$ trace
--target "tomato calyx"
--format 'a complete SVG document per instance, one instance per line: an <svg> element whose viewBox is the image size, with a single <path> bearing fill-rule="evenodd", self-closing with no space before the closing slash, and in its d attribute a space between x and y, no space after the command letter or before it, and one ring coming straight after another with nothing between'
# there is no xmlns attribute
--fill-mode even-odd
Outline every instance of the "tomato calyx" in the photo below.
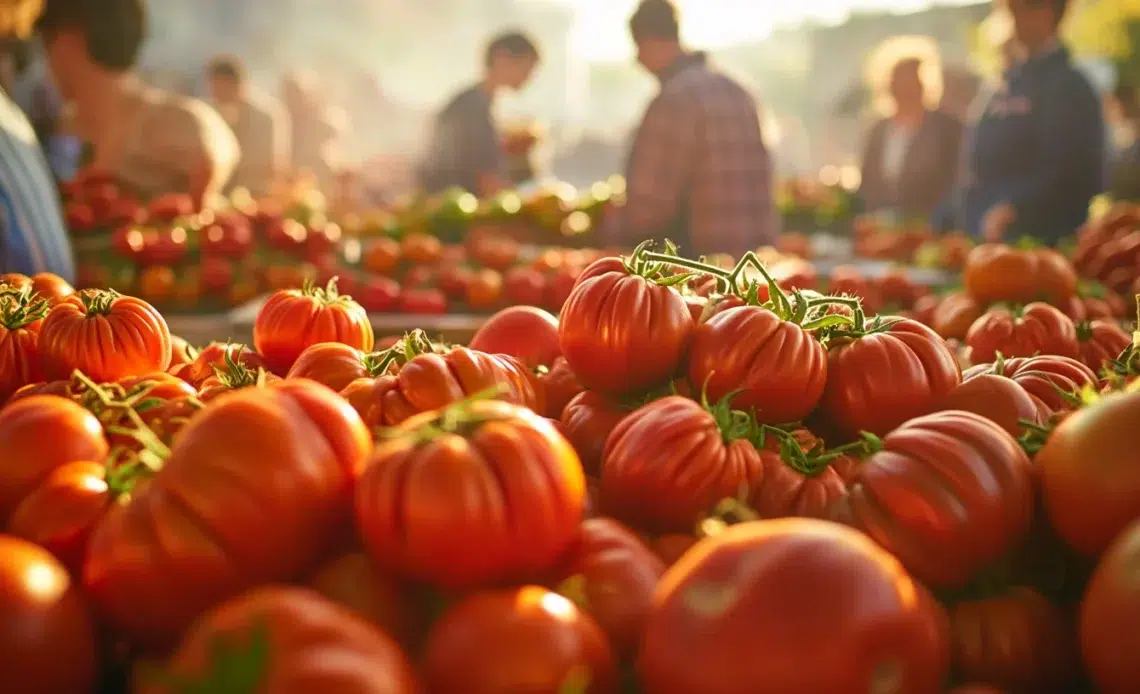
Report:
<svg viewBox="0 0 1140 694"><path fill-rule="evenodd" d="M246 347L242 345L233 345L234 349L227 347L223 353L223 365L210 364L220 385L230 390L237 390L250 387L262 387L266 385L269 375L265 369L260 367L252 368L245 364L241 359Z"/></svg>
<svg viewBox="0 0 1140 694"><path fill-rule="evenodd" d="M406 334L387 349L365 355L363 359L364 367L373 378L387 374L393 366L399 368L417 356L434 352L437 348L429 339L423 329L416 329Z"/></svg>
<svg viewBox="0 0 1140 694"><path fill-rule="evenodd" d="M703 389L700 402L701 406L712 416L722 436L722 440L727 444L737 440L746 440L754 443L760 435L762 428L753 415L745 411L733 409L731 405L732 401L741 391L737 390L727 394L715 403L710 404L706 393Z"/></svg>
<svg viewBox="0 0 1140 694"><path fill-rule="evenodd" d="M833 461L847 455L864 456L874 447L868 439L861 439L829 450L821 439L811 449L805 450L793 434L785 429L764 425L761 429L759 439L754 443L758 449L765 449L769 436L778 441L780 458L786 465L802 475L809 478L818 476L828 469Z"/></svg>
<svg viewBox="0 0 1140 694"><path fill-rule="evenodd" d="M333 276L324 287L320 287L314 284L311 279L305 279L300 290L302 296L313 298L319 303L325 306L348 303L352 301L352 297L348 295L343 295L339 293L338 287L339 277Z"/></svg>
<svg viewBox="0 0 1140 694"><path fill-rule="evenodd" d="M49 302L39 297L30 286L19 289L14 289L6 285L0 291L0 326L10 331L26 328L42 320L50 312L51 306Z"/></svg>
<svg viewBox="0 0 1140 694"><path fill-rule="evenodd" d="M236 633L216 634L211 639L208 650L208 668L204 674L197 676L187 676L156 668L144 673L142 678L177 694L255 694L263 689L270 665L271 653L270 626L263 620L259 620L251 626L247 637L243 638Z"/></svg>
<svg viewBox="0 0 1140 694"><path fill-rule="evenodd" d="M142 418L141 413L163 405L168 401L151 397L151 393L158 384L153 382L144 382L129 390L118 384L98 384L77 369L71 376L78 389L75 399L99 420L107 434L123 436L136 442L140 448L135 454L152 470L161 469L170 453L170 449ZM187 397L186 400L201 409L202 403L195 398Z"/></svg>
<svg viewBox="0 0 1140 694"><path fill-rule="evenodd" d="M79 293L79 297L87 317L104 316L109 314L114 304L123 295L112 289L104 290L86 290Z"/></svg>
<svg viewBox="0 0 1140 694"><path fill-rule="evenodd" d="M853 308L850 324L825 331L825 336L829 341L853 340L879 333L887 332L902 319L879 316L876 316L868 323L865 313L860 304Z"/></svg>
<svg viewBox="0 0 1140 694"><path fill-rule="evenodd" d="M107 485L109 495L112 501L120 503L129 500L134 490L142 480L152 477L161 468L155 466L155 461L144 454L121 447L112 450L105 463L104 481Z"/></svg>
<svg viewBox="0 0 1140 694"><path fill-rule="evenodd" d="M686 268L690 265L705 265L680 257L677 253L677 245L666 239L664 253L655 253L651 251L654 241L647 241L637 246L631 255L621 259L623 267L630 276L641 277L658 285L668 287L676 287L686 284L694 276L695 272L670 273L670 267Z"/></svg>

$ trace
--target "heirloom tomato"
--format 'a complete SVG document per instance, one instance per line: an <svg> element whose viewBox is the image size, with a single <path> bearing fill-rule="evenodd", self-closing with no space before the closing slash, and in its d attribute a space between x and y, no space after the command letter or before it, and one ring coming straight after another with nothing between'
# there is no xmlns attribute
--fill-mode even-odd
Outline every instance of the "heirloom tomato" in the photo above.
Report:
<svg viewBox="0 0 1140 694"><path fill-rule="evenodd" d="M378 569L370 558L361 551L341 555L322 566L308 580L307 585L328 599L348 609L379 628L401 644L410 645L420 636L420 618L407 587Z"/></svg>
<svg viewBox="0 0 1140 694"><path fill-rule="evenodd" d="M188 364L194 361L197 352L185 339L178 336L172 335L171 342L172 354L170 368L172 370L176 367Z"/></svg>
<svg viewBox="0 0 1140 694"><path fill-rule="evenodd" d="M1067 259L1055 250L1044 248L1021 249L1002 244L983 244L974 248L967 257L963 278L967 293L983 304L1001 302L1024 303L1041 300L1050 301L1061 301L1073 295L1077 287L1076 273Z"/></svg>
<svg viewBox="0 0 1140 694"><path fill-rule="evenodd" d="M212 342L198 352L187 368L179 377L200 389L206 380L217 375L219 370L226 370L231 363L244 366L253 371L266 365L256 352L244 344Z"/></svg>
<svg viewBox="0 0 1140 694"><path fill-rule="evenodd" d="M943 339L932 330L914 320L885 318L867 324L858 310L851 328L838 330L830 340L827 384L820 405L820 415L843 436L854 438L864 431L883 436L907 420L926 413L960 382L960 368L954 355Z"/></svg>
<svg viewBox="0 0 1140 694"><path fill-rule="evenodd" d="M37 274L31 277L16 273L12 273L5 275L0 275L0 285L5 285L17 289L30 289L31 293L53 305L62 299L75 293L75 289L64 279L54 274L45 272Z"/></svg>
<svg viewBox="0 0 1140 694"><path fill-rule="evenodd" d="M464 401L410 419L391 431L378 447L357 488L356 515L359 533L371 557L383 568L395 570L399 575L447 588L469 588L543 575L553 569L574 540L585 505L585 478L574 450L545 419L523 408L500 401Z"/></svg>
<svg viewBox="0 0 1140 694"><path fill-rule="evenodd" d="M794 516L822 518L830 504L846 494L847 488L844 477L832 464L845 454L848 448L827 451L821 441L807 442L806 446L793 434L766 426L762 431L759 472L750 483L749 502L761 518L777 518ZM863 449L862 441L848 447Z"/></svg>
<svg viewBox="0 0 1140 694"><path fill-rule="evenodd" d="M543 390L544 408L543 414L552 419L559 420L568 403L585 390L563 357L557 357L547 369L539 374L539 381Z"/></svg>
<svg viewBox="0 0 1140 694"><path fill-rule="evenodd" d="M87 694L95 691L98 673L95 625L80 590L66 570L47 550L20 539L0 535L0 627L0 691L12 694Z"/></svg>
<svg viewBox="0 0 1140 694"><path fill-rule="evenodd" d="M1021 385L1037 405L1045 420L1057 412L1071 409L1080 391L1087 387L1095 387L1098 382L1096 375L1085 365L1073 358L1053 355L1043 355L1026 358L1000 359L993 364L982 364L969 368L963 375L964 382L985 374L1004 375Z"/></svg>
<svg viewBox="0 0 1140 694"><path fill-rule="evenodd" d="M112 382L123 378L167 370L172 355L169 329L161 314L149 304L139 299L122 295L110 290L86 290L62 299L51 311L41 325L38 346L47 376L56 379L68 379L76 368L98 383Z"/></svg>
<svg viewBox="0 0 1140 694"><path fill-rule="evenodd" d="M1080 361L1098 374L1121 356L1123 352L1132 345L1132 336L1122 329L1115 320L1098 319L1076 325Z"/></svg>
<svg viewBox="0 0 1140 694"><path fill-rule="evenodd" d="M47 315L50 307L46 301L36 298L26 290L21 292L0 293L0 408L18 390L24 386L45 380L38 347L39 333L42 319Z"/></svg>
<svg viewBox="0 0 1140 694"><path fill-rule="evenodd" d="M307 283L302 289L281 290L272 295L259 311L253 328L254 346L270 370L279 375L287 373L300 354L309 346L323 342L340 342L367 352L374 347L374 335L366 311L350 297L338 294L335 277L322 289Z"/></svg>
<svg viewBox="0 0 1140 694"><path fill-rule="evenodd" d="M313 380L339 392L355 380L363 378L374 378L389 370L393 363L392 359L385 359L385 352L367 354L346 344L335 342L312 344L300 354L287 375L288 379L303 378Z"/></svg>
<svg viewBox="0 0 1140 694"><path fill-rule="evenodd" d="M1101 694L1132 694L1140 690L1140 640L1135 638L1135 627L1140 619L1140 586L1136 579L1136 568L1140 563L1140 521L1135 521L1115 540L1102 558L1088 585L1081 607L1079 631L1082 656L1086 667Z"/></svg>
<svg viewBox="0 0 1140 694"><path fill-rule="evenodd" d="M637 664L644 694L850 694L854 691L929 694L939 691L949 668L945 616L923 587L910 577L896 559L854 530L820 520L784 519L741 523L699 543L667 572L658 586Z"/></svg>
<svg viewBox="0 0 1140 694"><path fill-rule="evenodd" d="M1018 310L999 308L989 310L971 326L965 341L968 348L968 359L973 364L993 362L998 356L1009 357L1030 357L1040 354L1078 357L1079 349L1076 329L1071 319L1053 306L1043 303L1031 303Z"/></svg>
<svg viewBox="0 0 1140 694"><path fill-rule="evenodd" d="M1044 424L1046 417L1029 393L1017 382L1003 375L991 373L979 373L963 381L937 402L934 411L962 410L980 415L993 422L1016 438L1024 433L1026 421L1039 425Z"/></svg>
<svg viewBox="0 0 1140 694"><path fill-rule="evenodd" d="M169 645L202 611L255 585L289 579L312 565L349 525L353 485L371 449L371 437L358 416L329 389L309 381L293 380L238 392L205 409L180 435L163 467L144 485L135 490L128 503L115 505L92 534L83 575L85 588L102 613L124 638L151 649Z"/></svg>
<svg viewBox="0 0 1140 694"><path fill-rule="evenodd" d="M548 366L561 356L558 334L558 318L543 310L529 306L514 306L503 310L490 317L479 329L468 344L469 348L491 354L504 354L514 357L528 367Z"/></svg>
<svg viewBox="0 0 1140 694"><path fill-rule="evenodd" d="M946 296L940 301L932 314L930 325L942 338L964 340L971 326L984 312L983 307L969 295L964 293L953 293Z"/></svg>
<svg viewBox="0 0 1140 694"><path fill-rule="evenodd" d="M365 246L361 260L363 268L372 274L390 276L396 269L400 262L401 250L400 244L392 238L381 237L368 242Z"/></svg>
<svg viewBox="0 0 1140 694"><path fill-rule="evenodd" d="M334 694L347 691L356 694L419 694L413 667L394 640L345 609L306 589L271 585L258 588L220 604L197 619L163 669L142 674L132 691L142 694L167 694L171 692L261 692L277 694Z"/></svg>
<svg viewBox="0 0 1140 694"><path fill-rule="evenodd" d="M440 315L446 313L448 304L446 296L440 290L432 288L421 289L413 288L404 288L399 298L399 310L406 314L425 315Z"/></svg>
<svg viewBox="0 0 1140 694"><path fill-rule="evenodd" d="M961 411L948 411L917 418L894 430L881 441L881 449L862 464L850 485L849 495L833 508L834 517L863 531L893 554L918 579L934 587L961 587L979 571L1009 552L1028 532L1033 515L1034 493L1030 461L1015 439L998 425L979 415Z"/></svg>
<svg viewBox="0 0 1140 694"><path fill-rule="evenodd" d="M543 304L546 298L548 283L544 274L532 268L518 266L506 271L504 278L504 289L507 300L514 305L526 305L539 306Z"/></svg>
<svg viewBox="0 0 1140 694"><path fill-rule="evenodd" d="M464 295L465 302L471 309L481 312L495 308L501 303L503 294L503 282L502 275L495 270L484 268L473 273L471 280L467 285Z"/></svg>
<svg viewBox="0 0 1140 694"><path fill-rule="evenodd" d="M503 694L527 692L591 694L617 694L618 674L616 659L604 633L593 620L560 595L535 586L525 586L520 588L477 593L465 599L447 611L434 626L425 646L421 669L427 690L434 694Z"/></svg>
<svg viewBox="0 0 1140 694"><path fill-rule="evenodd" d="M592 476L600 475L606 441L610 434L617 426L633 409L600 393L586 390L574 397L563 410L560 421L566 436L578 453L586 473Z"/></svg>

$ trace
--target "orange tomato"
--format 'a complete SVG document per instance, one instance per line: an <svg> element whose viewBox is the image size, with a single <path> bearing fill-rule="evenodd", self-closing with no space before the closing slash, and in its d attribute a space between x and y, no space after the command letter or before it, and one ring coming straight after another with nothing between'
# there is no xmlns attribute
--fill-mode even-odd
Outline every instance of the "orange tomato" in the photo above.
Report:
<svg viewBox="0 0 1140 694"><path fill-rule="evenodd" d="M176 278L173 270L168 267L155 265L144 268L140 273L138 279L138 290L140 298L152 304L164 304L170 302L175 286Z"/></svg>
<svg viewBox="0 0 1140 694"><path fill-rule="evenodd" d="M503 293L503 279L500 273L491 269L481 269L475 273L466 288L466 302L474 310L488 310L497 306L501 301Z"/></svg>
<svg viewBox="0 0 1140 694"><path fill-rule="evenodd" d="M107 468L103 462L72 462L55 469L16 509L9 521L7 529L13 535L30 541L50 551L68 570L77 575L81 571L90 535L113 501L114 495L107 481Z"/></svg>
<svg viewBox="0 0 1140 694"><path fill-rule="evenodd" d="M420 233L410 233L405 236L401 243L401 252L403 257L413 264L428 265L436 263L440 258L442 251L442 245L439 239L431 235Z"/></svg>
<svg viewBox="0 0 1140 694"><path fill-rule="evenodd" d="M335 277L324 289L307 284L301 289L282 290L272 295L258 313L253 329L254 345L270 370L278 374L286 374L303 351L312 345L324 342L340 342L363 351L370 351L374 345L374 334L366 312L352 297L338 294Z"/></svg>
<svg viewBox="0 0 1140 694"><path fill-rule="evenodd" d="M382 275L391 275L399 264L401 256L401 245L391 238L383 237L369 242L364 249L362 260L363 267L371 273Z"/></svg>
<svg viewBox="0 0 1140 694"><path fill-rule="evenodd" d="M26 385L44 380L38 345L41 322L49 310L47 301L36 298L27 290L17 293L0 293L0 407L18 390Z"/></svg>

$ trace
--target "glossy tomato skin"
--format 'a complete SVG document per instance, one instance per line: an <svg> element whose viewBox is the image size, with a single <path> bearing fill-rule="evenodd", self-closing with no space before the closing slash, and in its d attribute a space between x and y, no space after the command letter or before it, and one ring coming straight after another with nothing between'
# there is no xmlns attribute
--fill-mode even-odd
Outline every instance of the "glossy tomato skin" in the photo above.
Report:
<svg viewBox="0 0 1140 694"><path fill-rule="evenodd" d="M306 378L317 382L339 392L355 380L372 376L365 362L365 353L344 343L328 342L309 346L299 356L288 373L287 378Z"/></svg>
<svg viewBox="0 0 1140 694"><path fill-rule="evenodd" d="M836 518L862 530L893 554L918 579L933 587L960 588L982 569L1011 550L1028 532L1033 514L1034 492L1030 461L1015 439L992 421L970 412L946 411L912 420L883 438L883 448L861 464L851 484L849 495L832 509Z"/></svg>
<svg viewBox="0 0 1140 694"><path fill-rule="evenodd" d="M814 410L823 394L827 378L827 353L819 342L795 323L783 320L770 310L755 306L741 306L720 312L694 329L688 362L688 376L691 383L704 390L710 401L719 401L733 392L733 408L754 413L759 422L773 425L803 420Z"/></svg>
<svg viewBox="0 0 1140 694"><path fill-rule="evenodd" d="M102 292L85 292L63 298L42 322L38 345L46 375L51 379L67 379L76 368L98 383L113 382L123 378L167 370L171 359L170 333L164 317L149 304L139 299Z"/></svg>
<svg viewBox="0 0 1140 694"><path fill-rule="evenodd" d="M963 382L938 401L934 411L962 410L980 415L995 423L1012 436L1020 437L1024 432L1023 420L1040 425L1044 424L1046 418L1036 402L1019 383L1002 375L991 373L981 373L968 379L964 378Z"/></svg>
<svg viewBox="0 0 1140 694"><path fill-rule="evenodd" d="M1079 633L1083 662L1102 694L1129 694L1140 690L1140 644L1135 637L1135 626L1140 618L1140 588L1136 580L1136 567L1140 559L1140 522L1133 522L1114 542L1104 555L1087 588L1081 608Z"/></svg>
<svg viewBox="0 0 1140 694"><path fill-rule="evenodd" d="M1126 348L1132 344L1132 337L1113 320L1096 319L1087 323L1078 325L1077 329L1080 361L1098 374L1105 368L1106 364L1119 358Z"/></svg>
<svg viewBox="0 0 1140 694"><path fill-rule="evenodd" d="M944 338L961 340L965 339L970 327L984 312L983 307L971 297L964 293L954 293L943 298L935 309L931 318L931 327Z"/></svg>
<svg viewBox="0 0 1140 694"><path fill-rule="evenodd" d="M7 531L13 535L30 541L48 550L74 575L80 575L91 533L107 511L114 498L106 481L106 468L103 463L85 462L72 462L57 468L17 506L7 525Z"/></svg>
<svg viewBox="0 0 1140 694"><path fill-rule="evenodd" d="M213 342L202 349L180 377L199 389L205 381L215 376L217 369L225 369L227 365L227 359L252 370L265 367L265 363L253 349L243 344Z"/></svg>
<svg viewBox="0 0 1140 694"><path fill-rule="evenodd" d="M963 374L963 380L969 380L985 373L995 373L1006 376L1021 385L1032 398L1046 419L1055 413L1072 409L1072 404L1066 399L1066 395L1074 395L1087 386L1095 387L1099 381L1093 371L1076 359L1053 355L1042 355L1033 357L1006 359L993 364L981 364L967 369Z"/></svg>
<svg viewBox="0 0 1140 694"><path fill-rule="evenodd" d="M43 381L45 377L42 367L38 347L38 338L39 322L28 326L9 328L0 325L0 407L18 390L27 385Z"/></svg>
<svg viewBox="0 0 1140 694"><path fill-rule="evenodd" d="M204 610L255 585L287 579L310 567L327 549L329 543L349 525L353 485L371 450L371 436L357 415L330 390L312 381L296 380L237 391L208 407L183 431L164 467L124 505L115 505L92 535L83 577L88 594L119 633L144 648L161 648L169 643Z"/></svg>
<svg viewBox="0 0 1140 694"><path fill-rule="evenodd" d="M949 666L945 617L922 586L909 577L897 561L860 533L822 520L787 519L739 524L699 543L667 572L659 585L637 663L644 694L850 694L854 691L891 691L900 694L927 694L939 691Z"/></svg>
<svg viewBox="0 0 1140 694"><path fill-rule="evenodd" d="M697 402L678 396L670 396L649 404L633 412L620 422L607 439L603 456L600 491L603 512L640 529L659 532L676 532L692 528L702 515L726 498L735 498L761 476L760 453L747 440L739 439L726 443L714 417Z"/></svg>
<svg viewBox="0 0 1140 694"><path fill-rule="evenodd" d="M529 306L514 306L503 310L490 317L474 335L468 346L472 349L492 354L506 354L514 357L530 368L550 365L562 355L558 340L558 319L544 310Z"/></svg>
<svg viewBox="0 0 1140 694"><path fill-rule="evenodd" d="M968 255L964 273L964 283L967 292L981 303L1007 302L1026 303L1041 299L1059 301L1066 299L1075 293L1077 284L1076 274L1068 260L1056 251L1045 248L1023 250L1003 244L983 244L974 248Z"/></svg>
<svg viewBox="0 0 1140 694"><path fill-rule="evenodd" d="M366 352L374 347L374 335L366 311L349 297L329 293L325 290L293 290L281 290L271 296L258 313L253 329L254 345L270 370L280 375L287 373L300 354L311 345L323 342L340 342Z"/></svg>
<svg viewBox="0 0 1140 694"><path fill-rule="evenodd" d="M559 357L554 360L545 374L539 378L543 392L544 408L544 415L554 420L560 420L562 414L569 402L584 390L584 388L563 357Z"/></svg>
<svg viewBox="0 0 1140 694"><path fill-rule="evenodd" d="M561 415L560 422L568 439L578 453L584 469L588 475L596 476L600 475L606 442L610 434L631 411L627 407L596 391L586 390L574 397L564 408Z"/></svg>
<svg viewBox="0 0 1140 694"><path fill-rule="evenodd" d="M1075 412L1058 425L1036 457L1036 463L1041 470L1044 505L1055 530L1068 545L1085 556L1094 557L1102 553L1127 525L1140 514L1140 452L1133 443L1140 425L1140 392L1105 395L1099 402Z"/></svg>
<svg viewBox="0 0 1140 694"><path fill-rule="evenodd" d="M1076 358L1079 353L1076 329L1071 319L1052 305L1037 302L1026 305L1018 315L1006 309L991 309L972 325L966 337L970 361L975 364L992 362L1000 355L1004 357L1031 357L1038 354L1066 356Z"/></svg>
<svg viewBox="0 0 1140 694"><path fill-rule="evenodd" d="M268 640L264 645L270 655L265 661L256 685L258 691L288 694L419 694L412 665L394 641L349 611L306 589L271 585L255 589L220 605L201 616L187 633L167 664L166 671L182 680L193 682L204 691L224 691L226 687L220 680L208 678L218 667L215 655L220 645L228 646L238 657L252 649L259 632ZM135 690L140 694L168 694L169 686L161 681L143 677Z"/></svg>
<svg viewBox="0 0 1140 694"><path fill-rule="evenodd" d="M94 623L79 589L63 567L45 550L33 544L10 536L0 535L0 638L0 691L16 694L86 694L95 691L97 674L97 649Z"/></svg>
<svg viewBox="0 0 1140 694"><path fill-rule="evenodd" d="M882 436L909 419L927 413L935 403L959 384L961 377L957 360L943 339L921 323L907 319L885 319L886 329L851 340L840 340L830 347L827 383L820 405L820 415L842 435L854 439L863 430Z"/></svg>
<svg viewBox="0 0 1140 694"><path fill-rule="evenodd" d="M830 505L847 493L847 485L840 473L829 465L808 474L795 468L777 451L765 450L760 452L761 466L759 475L753 480L749 497L750 504L762 518L805 517L824 518Z"/></svg>
<svg viewBox="0 0 1140 694"><path fill-rule="evenodd" d="M625 270L605 272L591 277L587 267L562 309L559 324L559 340L563 354L585 387L614 395L624 395L646 390L665 383L677 372L689 343L694 323L684 299L675 289L657 284L642 277L628 274Z"/></svg>
<svg viewBox="0 0 1140 694"><path fill-rule="evenodd" d="M469 588L540 576L551 570L573 541L585 507L585 478L575 452L546 420L526 409L498 401L477 401L468 405L477 422L462 433L446 433L426 442L417 440L425 426L437 425L440 414L432 411L405 422L376 452L356 489L356 524L370 556L383 568L396 571L400 576L451 589Z"/></svg>
<svg viewBox="0 0 1140 694"><path fill-rule="evenodd" d="M434 694L510 694L516 692L581 692L585 694L615 694L618 690L617 666L612 650L600 628L566 599L539 587L528 587L475 594L450 609L436 624L428 639L421 669L427 690Z"/></svg>
<svg viewBox="0 0 1140 694"><path fill-rule="evenodd" d="M100 423L90 412L72 401L54 395L36 395L19 400L0 411L0 503L0 521L6 521L19 504L43 482L55 469L76 461L102 461L110 451Z"/></svg>
<svg viewBox="0 0 1140 694"><path fill-rule="evenodd" d="M362 552L352 552L339 556L323 565L308 580L307 585L328 599L346 608L379 628L396 641L409 647L421 634L420 616L416 610L407 587L377 568L370 558Z"/></svg>

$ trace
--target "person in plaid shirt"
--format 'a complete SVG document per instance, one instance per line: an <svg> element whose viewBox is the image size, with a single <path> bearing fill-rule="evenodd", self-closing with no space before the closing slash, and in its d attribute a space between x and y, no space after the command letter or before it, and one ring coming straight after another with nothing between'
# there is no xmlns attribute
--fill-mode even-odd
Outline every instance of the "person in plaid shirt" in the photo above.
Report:
<svg viewBox="0 0 1140 694"><path fill-rule="evenodd" d="M710 65L704 53L688 52L681 46L677 10L669 0L643 0L630 20L630 30L638 51L638 61L659 79L662 87L647 109L631 150L626 174L627 202L611 226L612 241L631 245L647 239L671 238L687 254L740 253L777 241L778 221L773 201L772 164L762 135L758 106L746 88Z"/></svg>

